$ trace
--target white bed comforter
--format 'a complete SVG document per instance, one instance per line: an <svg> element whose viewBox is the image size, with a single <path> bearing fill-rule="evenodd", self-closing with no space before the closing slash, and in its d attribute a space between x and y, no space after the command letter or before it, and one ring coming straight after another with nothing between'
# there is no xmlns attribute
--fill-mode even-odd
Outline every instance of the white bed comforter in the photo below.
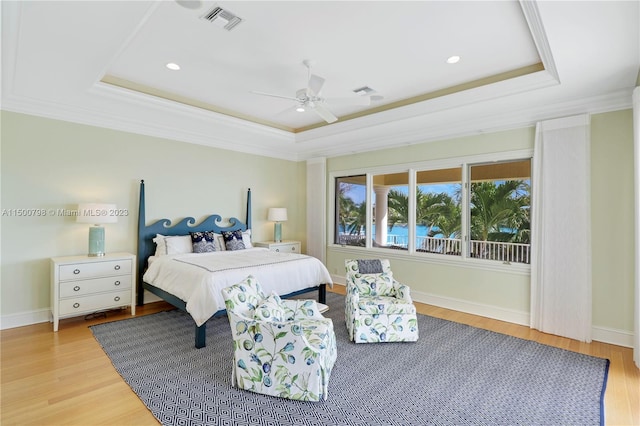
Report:
<svg viewBox="0 0 640 426"><path fill-rule="evenodd" d="M155 258L143 276L143 281L176 296L186 302L186 309L191 315L198 326L203 325L215 312L226 308L221 293L221 289L240 282L249 275L255 276L268 296L273 292L283 295L307 288L325 284L332 286L332 279L326 267L316 258L300 254L273 252L265 248L250 248L244 250L168 255Z"/></svg>

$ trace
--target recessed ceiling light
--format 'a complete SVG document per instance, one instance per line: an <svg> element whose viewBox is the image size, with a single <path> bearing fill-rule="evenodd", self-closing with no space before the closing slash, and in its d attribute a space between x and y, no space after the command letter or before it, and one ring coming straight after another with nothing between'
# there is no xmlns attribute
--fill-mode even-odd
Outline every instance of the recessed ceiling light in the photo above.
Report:
<svg viewBox="0 0 640 426"><path fill-rule="evenodd" d="M175 71L180 70L180 66L178 64L171 62L166 64L166 68L170 69Z"/></svg>
<svg viewBox="0 0 640 426"><path fill-rule="evenodd" d="M457 56L455 55L450 57L445 61L450 64L454 64L460 61L460 56Z"/></svg>

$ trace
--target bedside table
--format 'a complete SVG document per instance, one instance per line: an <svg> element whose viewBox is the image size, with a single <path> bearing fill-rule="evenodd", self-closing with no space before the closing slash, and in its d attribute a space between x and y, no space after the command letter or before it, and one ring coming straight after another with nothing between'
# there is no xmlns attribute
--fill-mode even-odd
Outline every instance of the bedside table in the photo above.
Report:
<svg viewBox="0 0 640 426"><path fill-rule="evenodd" d="M280 242L270 241L252 243L255 247L265 247L272 251L281 252L296 253L301 254L301 243L298 241L288 240L284 240Z"/></svg>
<svg viewBox="0 0 640 426"><path fill-rule="evenodd" d="M66 317L76 316L119 307L130 306L132 315L135 315L135 255L128 253L111 253L99 257L79 256L57 257L51 258L51 307L53 319L53 332L58 331L59 319Z"/></svg>

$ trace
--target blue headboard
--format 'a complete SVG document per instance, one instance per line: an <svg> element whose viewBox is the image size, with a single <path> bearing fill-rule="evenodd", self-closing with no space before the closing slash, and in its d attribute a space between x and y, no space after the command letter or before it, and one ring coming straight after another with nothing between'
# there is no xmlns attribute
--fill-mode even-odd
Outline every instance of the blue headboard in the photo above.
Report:
<svg viewBox="0 0 640 426"><path fill-rule="evenodd" d="M140 192L138 218L138 236L137 259L138 276L137 285L137 304L142 306L144 289L142 277L146 269L148 258L154 254L156 246L153 240L158 233L166 236L179 235L187 235L191 232L206 231L212 231L219 233L226 231L240 230L244 231L251 228L251 192L250 187L247 191L246 221L244 223L234 217L228 219L228 226L220 226L219 224L222 220L221 216L216 214L208 216L201 222L197 224L193 217L186 217L177 223L172 225L171 219L161 219L149 225L146 225L145 212L145 187L144 180L140 180Z"/></svg>

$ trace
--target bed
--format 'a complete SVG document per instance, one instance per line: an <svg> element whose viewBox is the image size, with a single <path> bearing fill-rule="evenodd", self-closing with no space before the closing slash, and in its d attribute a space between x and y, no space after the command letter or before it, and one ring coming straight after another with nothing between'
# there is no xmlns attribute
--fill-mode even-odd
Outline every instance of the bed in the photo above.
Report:
<svg viewBox="0 0 640 426"><path fill-rule="evenodd" d="M147 225L145 217L145 183L142 179L140 187L137 260L138 264L137 295L137 305L144 304L144 290L151 292L177 308L190 314L195 322L195 347L200 348L206 346L206 324L209 319L227 315L220 290L238 282L250 275L256 276L267 294L274 292L284 297L318 291L318 302L326 303L326 284L332 285L331 277L325 266L316 258L300 254L272 252L265 248L251 247L251 190L247 190L246 222L233 217L222 227L222 216L214 214L197 223L193 217L184 218L173 225L170 219L162 219ZM215 251L204 253L191 253L191 233L205 233L209 236L216 236L214 240L207 240L207 244L215 244ZM233 232L243 244L244 249L227 250L221 234Z"/></svg>

